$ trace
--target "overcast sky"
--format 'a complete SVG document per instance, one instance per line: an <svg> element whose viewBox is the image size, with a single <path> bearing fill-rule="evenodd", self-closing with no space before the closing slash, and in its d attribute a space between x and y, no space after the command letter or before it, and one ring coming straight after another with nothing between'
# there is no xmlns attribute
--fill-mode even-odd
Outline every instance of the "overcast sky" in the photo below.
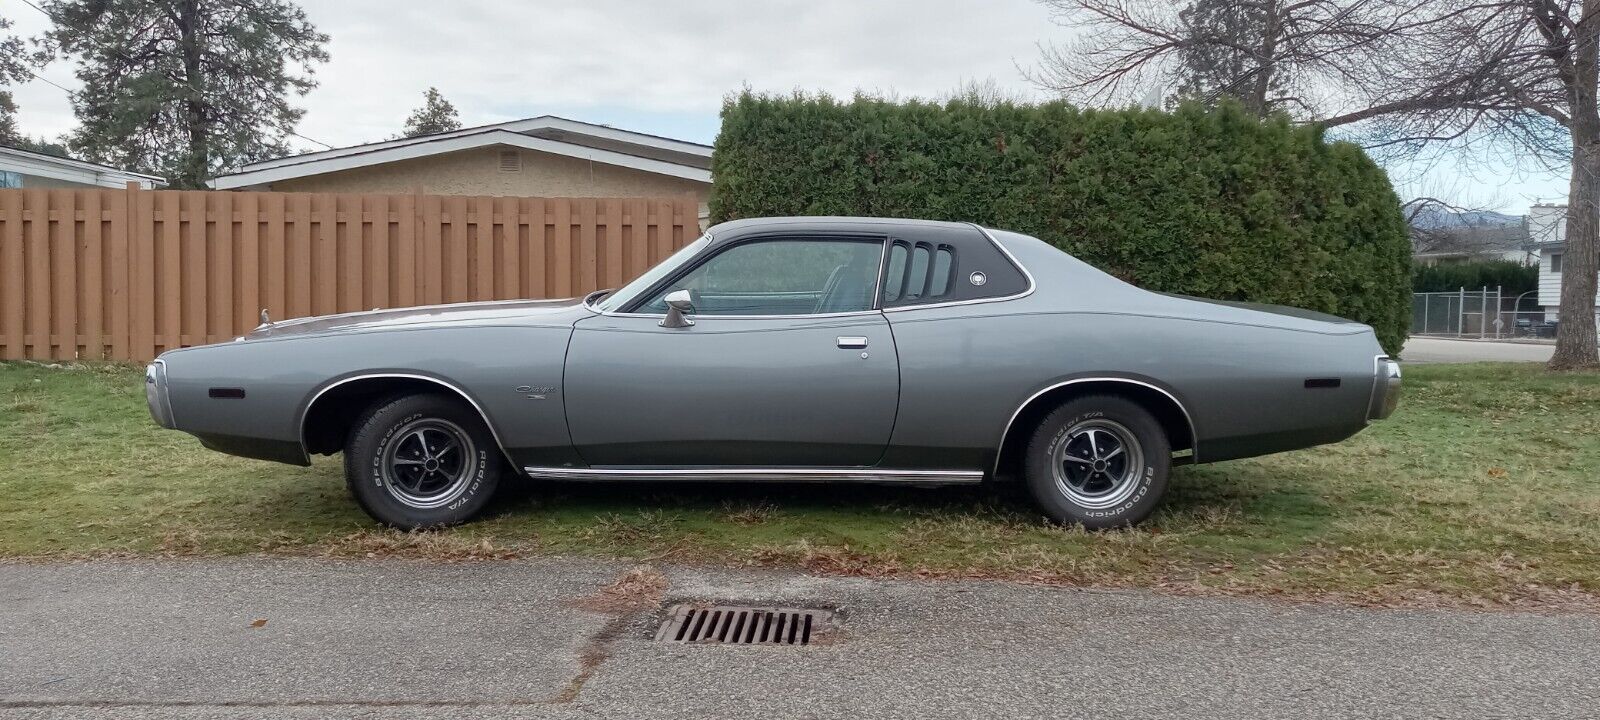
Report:
<svg viewBox="0 0 1600 720"><path fill-rule="evenodd" d="M1064 40L1066 31L1051 24L1046 9L1031 0L588 0L562 2L500 0L302 0L310 19L330 37L331 61L316 70L320 85L302 100L308 112L298 131L306 137L339 147L394 136L429 85L438 87L468 126L547 114L706 143L715 138L721 97L745 86L761 91L820 90L846 95L858 89L912 96L941 96L969 81L992 81L1000 88L1029 98L1039 95L1016 68L1034 63L1039 42ZM1566 179L1550 175L1509 176L1481 169L1469 176L1445 166L1420 185L1454 187L1480 201L1494 199L1507 211L1521 213L1531 201L1564 198ZM65 92L37 80L14 89L23 132L54 137L74 125ZM47 18L18 0L0 0L0 12L15 20L14 32L30 36L46 28ZM56 62L41 75L67 88L76 87L70 62ZM1416 179L1398 178L1404 196ZM318 147L297 139L302 150Z"/></svg>

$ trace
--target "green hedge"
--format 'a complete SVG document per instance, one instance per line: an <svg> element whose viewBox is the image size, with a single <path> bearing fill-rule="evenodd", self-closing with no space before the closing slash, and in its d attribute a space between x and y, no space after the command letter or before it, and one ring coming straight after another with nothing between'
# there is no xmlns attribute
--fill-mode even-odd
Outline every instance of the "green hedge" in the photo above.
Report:
<svg viewBox="0 0 1600 720"><path fill-rule="evenodd" d="M776 215L859 215L964 220L1035 235L1127 281L1146 288L1210 297L1292 305L1357 319L1373 326L1386 349L1397 352L1410 316L1410 248L1399 203L1385 174L1354 145L1324 142L1319 130L1276 119L1260 122L1237 109L1081 110L1062 103L1019 105L962 100L898 103L861 96L845 103L826 96L769 96L746 93L727 100L713 158L714 183L710 203L713 220Z"/></svg>
<svg viewBox="0 0 1600 720"><path fill-rule="evenodd" d="M1416 267L1413 272L1412 287L1415 292L1453 292L1464 288L1468 290L1499 287L1505 296L1512 296L1537 289L1538 277L1538 268L1513 261L1497 260L1493 261L1478 261L1455 264Z"/></svg>

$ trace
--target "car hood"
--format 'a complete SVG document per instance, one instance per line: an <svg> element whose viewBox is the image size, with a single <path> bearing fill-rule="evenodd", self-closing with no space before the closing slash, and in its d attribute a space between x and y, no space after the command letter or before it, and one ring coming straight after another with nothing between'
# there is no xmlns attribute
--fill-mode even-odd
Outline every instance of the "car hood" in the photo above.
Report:
<svg viewBox="0 0 1600 720"><path fill-rule="evenodd" d="M376 309L368 311L291 319L263 324L247 335L249 339L280 338L288 336L406 328L447 324L501 324L509 320L521 324L542 324L541 320L556 321L582 306L578 298L552 300L515 300L448 304L389 309Z"/></svg>

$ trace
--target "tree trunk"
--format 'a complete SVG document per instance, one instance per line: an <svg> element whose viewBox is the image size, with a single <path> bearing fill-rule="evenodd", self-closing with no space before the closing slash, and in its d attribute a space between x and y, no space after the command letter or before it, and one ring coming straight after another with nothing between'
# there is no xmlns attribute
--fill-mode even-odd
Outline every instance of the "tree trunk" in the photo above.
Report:
<svg viewBox="0 0 1600 720"><path fill-rule="evenodd" d="M1564 253L1557 344L1549 365L1550 369L1568 369L1600 365L1597 355L1596 302L1597 280L1600 276L1600 220L1600 139L1592 136L1582 149L1575 147L1569 195L1566 239L1567 247ZM1575 125L1574 136L1576 146L1577 130Z"/></svg>
<svg viewBox="0 0 1600 720"><path fill-rule="evenodd" d="M206 121L202 59L204 51L200 25L202 21L199 0L187 0L180 4L179 12L181 49L186 81L185 128L189 146L182 165L182 173L175 184L188 188L204 188L209 168L209 127Z"/></svg>
<svg viewBox="0 0 1600 720"><path fill-rule="evenodd" d="M1600 279L1600 108L1597 104L1597 82L1600 78L1600 54L1595 46L1600 33L1596 31L1600 0L1588 0L1583 6L1583 15L1572 38L1573 51L1569 73L1565 78L1571 113L1570 127L1573 150L1572 173L1569 190L1566 248L1564 254L1557 343L1549 369L1568 369L1600 365L1600 353L1597 349L1596 306L1597 283Z"/></svg>
<svg viewBox="0 0 1600 720"><path fill-rule="evenodd" d="M1256 52L1256 67L1257 71L1246 102L1247 110L1253 113L1256 117L1265 118L1271 109L1268 98L1273 74L1276 69L1275 64L1278 36L1281 31L1281 21L1279 3L1275 1L1266 4L1265 10L1266 14L1261 41Z"/></svg>

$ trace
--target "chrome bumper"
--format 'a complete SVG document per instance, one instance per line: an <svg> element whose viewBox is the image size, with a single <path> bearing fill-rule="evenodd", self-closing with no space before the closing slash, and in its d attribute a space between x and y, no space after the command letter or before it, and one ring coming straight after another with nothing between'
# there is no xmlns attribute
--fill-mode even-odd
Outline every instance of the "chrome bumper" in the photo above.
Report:
<svg viewBox="0 0 1600 720"><path fill-rule="evenodd" d="M145 393L149 412L157 424L164 428L171 429L175 428L167 387L165 362L157 360L147 366L145 376Z"/></svg>
<svg viewBox="0 0 1600 720"><path fill-rule="evenodd" d="M1397 407L1402 384L1402 377L1400 365L1396 360L1381 356L1376 359L1374 387L1368 413L1368 420L1379 420L1389 417Z"/></svg>

